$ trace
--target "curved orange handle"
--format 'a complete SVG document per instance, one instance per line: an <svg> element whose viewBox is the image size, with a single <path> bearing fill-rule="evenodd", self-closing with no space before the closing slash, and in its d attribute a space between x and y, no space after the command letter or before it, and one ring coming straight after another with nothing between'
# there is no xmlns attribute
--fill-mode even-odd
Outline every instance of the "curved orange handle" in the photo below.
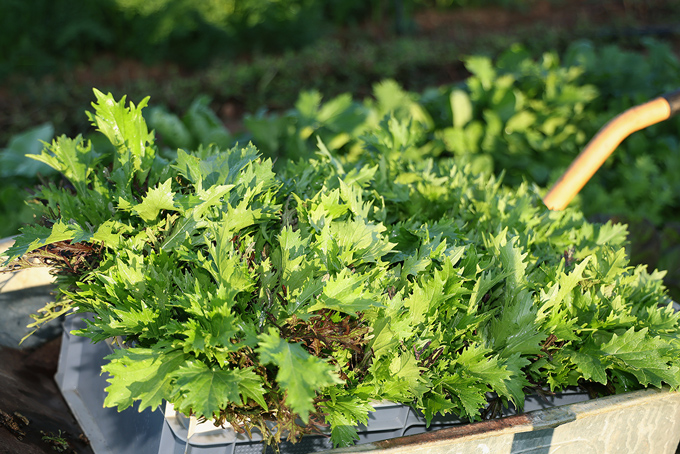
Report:
<svg viewBox="0 0 680 454"><path fill-rule="evenodd" d="M586 146L565 172L550 190L543 200L546 206L552 210L563 210L573 198L583 187L621 142L632 133L667 119L680 110L680 91L658 97L658 98L625 111L607 123Z"/></svg>

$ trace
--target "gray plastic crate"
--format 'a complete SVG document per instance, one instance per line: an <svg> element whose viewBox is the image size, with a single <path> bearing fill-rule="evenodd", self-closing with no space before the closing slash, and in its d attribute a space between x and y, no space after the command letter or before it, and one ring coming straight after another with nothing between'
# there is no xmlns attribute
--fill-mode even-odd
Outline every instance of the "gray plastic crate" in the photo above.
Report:
<svg viewBox="0 0 680 454"><path fill-rule="evenodd" d="M165 409L165 422L163 430L160 452L165 453L178 454L196 452L203 454L258 454L262 452L262 437L260 433L255 431L250 439L246 434L237 433L230 427L224 428L216 427L210 422L198 424L195 432L190 435L190 419L174 411L170 405ZM379 403L374 406L376 411L371 413L367 425L358 426L359 443L368 443L401 436L413 419L413 413L409 407L392 403ZM280 447L282 453L291 454L300 454L330 450L333 446L328 436L307 436L295 444L286 442L282 443Z"/></svg>
<svg viewBox="0 0 680 454"><path fill-rule="evenodd" d="M88 438L95 454L141 454L157 452L163 423L163 412L146 410L140 413L135 406L119 413L115 408L103 408L105 394L104 389L108 386L107 377L101 373L101 367L105 364L104 357L111 353L111 347L104 342L94 344L87 338L71 335L71 331L85 326L82 315L68 316L64 323L59 363L55 379L65 399L81 427Z"/></svg>
<svg viewBox="0 0 680 454"><path fill-rule="evenodd" d="M255 432L252 439L244 434L238 434L230 428L216 427L209 422L198 424L191 436L189 435L191 420L176 412L169 405L165 411L165 419L159 452L173 454L193 453L208 454L258 454L262 452L261 435ZM359 440L357 444L372 443L388 439L417 434L459 425L467 423L453 416L435 417L428 428L423 415L406 406L392 403L379 403L374 405L376 411L370 414L368 424L359 426L358 430ZM527 396L525 403L525 411L538 410L585 401L589 399L585 392L569 391L555 396L544 397L534 396ZM306 436L297 444L285 443L281 444L281 452L288 454L303 454L333 449L329 438L320 436ZM511 407L504 411L505 416L517 414L516 410Z"/></svg>
<svg viewBox="0 0 680 454"><path fill-rule="evenodd" d="M237 433L231 428L216 427L208 422L197 425L190 437L189 430L191 421L168 406L163 410L138 412L136 407L119 412L114 408L103 408L105 389L108 385L106 374L101 374L101 368L105 362L103 358L112 352L112 347L104 342L92 344L89 339L72 335L71 331L86 326L82 315L68 316L65 322L58 370L55 378L62 393L97 454L261 454L263 448L261 435L255 432L252 439L246 435ZM454 417L436 417L428 429L423 415L406 406L392 403L378 403L374 405L376 411L370 414L368 423L358 427L359 444L378 442L383 440L422 433L463 424L460 420ZM580 392L568 392L552 397L527 396L524 411L531 411L588 400L587 394ZM333 445L327 436L307 436L295 444L284 442L280 447L282 454L301 454L331 450ZM514 408L504 411L505 415L517 414Z"/></svg>

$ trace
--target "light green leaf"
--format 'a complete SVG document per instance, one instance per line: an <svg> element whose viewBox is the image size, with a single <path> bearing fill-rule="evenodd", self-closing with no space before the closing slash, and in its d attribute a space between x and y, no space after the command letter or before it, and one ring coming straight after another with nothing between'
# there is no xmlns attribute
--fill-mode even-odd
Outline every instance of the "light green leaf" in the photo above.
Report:
<svg viewBox="0 0 680 454"><path fill-rule="evenodd" d="M471 345L463 350L458 357L455 358L455 362L463 368L465 372L475 377L482 383L486 384L492 389L498 388L505 389L505 382L511 378L511 374L497 357L490 354L491 350L479 345Z"/></svg>
<svg viewBox="0 0 680 454"><path fill-rule="evenodd" d="M353 315L360 311L375 307L381 307L382 305L377 296L368 289L367 283L368 275L363 275L359 273L352 273L349 269L345 268L338 274L329 278L323 290L316 303L311 306L307 311L312 312L322 309L329 309Z"/></svg>
<svg viewBox="0 0 680 454"><path fill-rule="evenodd" d="M102 366L102 370L111 376L107 379L110 384L105 390L107 394L104 401L104 407L116 407L121 411L131 406L135 400L140 400L139 412L149 407L154 409L162 404L163 400L169 399L173 386L173 374L186 362L184 353L180 350L164 348L129 348L125 349L117 349L105 358L110 362Z"/></svg>
<svg viewBox="0 0 680 454"><path fill-rule="evenodd" d="M535 124L536 120L536 116L532 113L526 110L522 110L513 115L508 121L505 126L504 131L508 134L516 133L521 134L526 132L531 126Z"/></svg>
<svg viewBox="0 0 680 454"><path fill-rule="evenodd" d="M460 89L453 89L449 97L453 118L453 128L461 128L473 119L473 107L468 94L464 91Z"/></svg>
<svg viewBox="0 0 680 454"><path fill-rule="evenodd" d="M153 133L149 132L141 110L148 104L148 97L144 99L136 106L131 102L129 107L125 107L126 96L123 96L117 103L110 93L105 95L97 89L93 89L97 101L92 104L95 109L95 114L87 113L94 126L107 137L116 150L114 162L114 172L120 168L129 182L135 174L139 182L143 181L151 168L155 157L154 138Z"/></svg>
<svg viewBox="0 0 680 454"><path fill-rule="evenodd" d="M300 344L288 342L282 339L275 330L270 328L269 333L264 333L259 336L260 343L256 351L259 355L261 363L274 365L278 367L276 381L286 394L286 404L290 406L292 410L296 412L304 422L308 421L310 412L314 411L314 405L313 400L317 392L323 388L341 382L331 365L320 359L309 354Z"/></svg>
<svg viewBox="0 0 680 454"><path fill-rule="evenodd" d="M559 287L556 295L547 300L539 310L537 314L537 319L542 320L546 318L551 310L556 310L563 301L576 287L582 279L583 273L592 256L588 256L577 265L576 265L571 273L567 274L561 274L558 281Z"/></svg>
<svg viewBox="0 0 680 454"><path fill-rule="evenodd" d="M408 310L408 317L412 326L415 326L426 321L426 315L434 308L438 307L444 300L446 296L442 291L444 284L437 274L433 278L425 280L421 285L416 284L413 289L413 293L404 299L403 304Z"/></svg>
<svg viewBox="0 0 680 454"><path fill-rule="evenodd" d="M611 246L622 244L625 240L628 233L627 225L617 223L615 224L609 221L605 224L600 226L598 231L596 243L599 245L610 244Z"/></svg>
<svg viewBox="0 0 680 454"><path fill-rule="evenodd" d="M196 234L199 229L205 227L206 221L200 218L199 214L196 209L191 209L173 225L172 229L161 246L163 250L168 251L177 247L187 239Z"/></svg>
<svg viewBox="0 0 680 454"><path fill-rule="evenodd" d="M253 372L252 368L231 370L227 369L222 369L217 366L209 367L201 361L190 361L178 368L174 375L176 379L174 395L179 398L178 410L185 414L195 414L200 417L210 418L219 414L220 410L226 407L229 402L238 404L250 397L266 409L267 407L263 397L264 393L259 377ZM241 398L242 394L246 399Z"/></svg>
<svg viewBox="0 0 680 454"><path fill-rule="evenodd" d="M281 279L281 283L291 290L299 288L313 275L313 265L306 259L309 246L309 239L302 240L300 231L295 231L289 226L283 228L279 237L281 255L280 259Z"/></svg>
<svg viewBox="0 0 680 454"><path fill-rule="evenodd" d="M422 376L423 369L418 363L414 355L411 351L407 351L401 353L393 358L389 365L389 370L391 374L390 382L402 381L407 384L409 393L417 398L421 398L428 389L425 379Z"/></svg>
<svg viewBox="0 0 680 454"><path fill-rule="evenodd" d="M491 319L490 328L490 333L493 340L494 349L499 352L501 356L508 357L516 353L524 355L540 355L542 342L547 338L548 334L541 329L536 318L536 313L532 296L526 289L513 296L507 296L503 309L498 318Z"/></svg>
<svg viewBox="0 0 680 454"><path fill-rule="evenodd" d="M487 90L491 90L493 82L496 78L496 72L489 57L479 56L472 56L465 59L465 63L466 69L472 73L481 83L482 87Z"/></svg>
<svg viewBox="0 0 680 454"><path fill-rule="evenodd" d="M7 257L4 266L15 259L20 257L41 247L54 243L73 239L79 229L75 226L70 225L59 220L50 228L39 226L28 226L22 229L22 235L17 238L12 246L2 254Z"/></svg>
<svg viewBox="0 0 680 454"><path fill-rule="evenodd" d="M80 192L84 192L89 182L89 178L95 165L102 158L92 148L91 143L84 141L80 135L74 139L70 139L65 136L61 136L46 147L40 155L30 155L30 157L36 160L47 164L64 175Z"/></svg>
<svg viewBox="0 0 680 454"><path fill-rule="evenodd" d="M323 410L326 422L332 426L331 439L335 447L345 447L352 446L359 438L357 434L357 424L366 424L368 421L368 413L375 410L370 403L351 395L341 395L320 405Z"/></svg>
<svg viewBox="0 0 680 454"><path fill-rule="evenodd" d="M428 427L435 415L445 415L457 408L457 405L446 399L441 391L435 391L430 393L429 393L423 398L424 414Z"/></svg>
<svg viewBox="0 0 680 454"><path fill-rule="evenodd" d="M88 241L99 243L103 243L106 247L115 247L119 246L123 234L133 232L134 230L131 226L115 220L109 220L100 225L92 236Z"/></svg>
<svg viewBox="0 0 680 454"><path fill-rule="evenodd" d="M156 187L148 190L147 194L143 197L142 202L132 207L135 213L147 222L154 221L162 210L169 210L176 211L177 209L174 202L174 193L171 188L171 179L167 179L164 183L160 184Z"/></svg>
<svg viewBox="0 0 680 454"><path fill-rule="evenodd" d="M480 410L487 404L486 394L489 388L484 384L479 384L477 377L467 376L463 376L459 373L455 373L444 380L445 386L453 400L458 400L462 411L462 415L471 419L478 419Z"/></svg>

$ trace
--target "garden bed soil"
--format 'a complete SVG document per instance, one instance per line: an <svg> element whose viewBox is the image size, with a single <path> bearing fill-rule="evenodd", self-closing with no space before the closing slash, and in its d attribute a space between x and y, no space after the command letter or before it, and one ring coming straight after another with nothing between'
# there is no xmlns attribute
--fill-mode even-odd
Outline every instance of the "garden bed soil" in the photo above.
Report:
<svg viewBox="0 0 680 454"><path fill-rule="evenodd" d="M58 363L61 340L60 336L30 351L0 347L0 454L36 454L62 452L72 454L93 454L92 450L56 385L54 378Z"/></svg>

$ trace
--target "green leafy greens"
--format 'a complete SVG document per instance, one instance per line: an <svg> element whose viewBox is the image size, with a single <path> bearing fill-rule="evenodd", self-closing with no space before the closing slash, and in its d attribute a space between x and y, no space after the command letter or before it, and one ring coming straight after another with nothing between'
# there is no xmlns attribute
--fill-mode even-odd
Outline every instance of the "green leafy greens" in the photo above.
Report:
<svg viewBox="0 0 680 454"><path fill-rule="evenodd" d="M420 134L410 121L390 116L377 131L358 140L365 151L349 160L330 153L321 140L315 158L285 164L277 174L252 145L227 149L207 145L191 152L180 150L170 163L160 155L140 113L147 100L135 106L96 91L92 122L116 148L113 157L95 150L89 141L59 137L36 158L64 174L64 184L44 186L36 195L43 204L44 225L27 227L7 254L11 267L36 257L59 271L59 298L36 316L35 326L71 310L95 315L78 334L98 341L121 336L125 346L109 356L103 370L110 375L105 405L125 409L140 400L140 410L169 401L181 412L250 431L258 427L270 442L298 437L328 423L334 444L349 445L357 438L356 424L366 422L374 401L390 400L422 410L429 422L437 414L454 414L473 421L482 418L492 392L497 406L522 406L526 392L580 385L600 394L651 386L680 386L678 320L661 283L662 273L629 266L624 251L626 230L622 225L587 223L579 211L550 212L542 205L537 188L523 184L511 191L493 177L481 176L446 159L408 159ZM461 126L472 113L463 95L456 92L450 98L461 113L453 123ZM279 430L271 431L266 421L276 421Z"/></svg>

